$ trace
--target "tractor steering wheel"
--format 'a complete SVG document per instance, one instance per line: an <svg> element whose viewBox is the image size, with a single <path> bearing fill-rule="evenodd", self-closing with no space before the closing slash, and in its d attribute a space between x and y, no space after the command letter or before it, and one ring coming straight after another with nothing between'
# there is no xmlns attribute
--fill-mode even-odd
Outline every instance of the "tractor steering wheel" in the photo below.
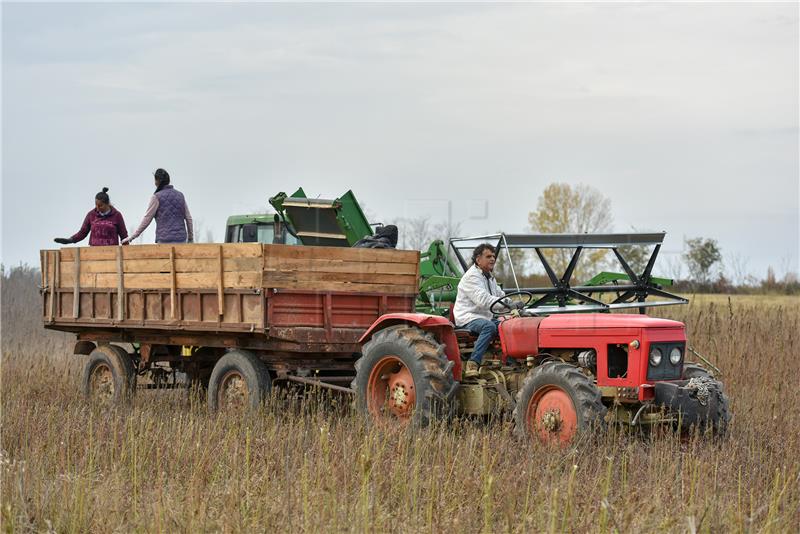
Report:
<svg viewBox="0 0 800 534"><path fill-rule="evenodd" d="M501 297L496 300L490 305L489 310L493 315L501 315L509 313L513 310L503 302L508 298L514 296L520 295L524 295L528 298L524 301L523 307L528 305L532 301L534 297L533 293L526 291L515 291L504 295L506 296ZM498 305L502 305L507 311L499 312L494 308Z"/></svg>

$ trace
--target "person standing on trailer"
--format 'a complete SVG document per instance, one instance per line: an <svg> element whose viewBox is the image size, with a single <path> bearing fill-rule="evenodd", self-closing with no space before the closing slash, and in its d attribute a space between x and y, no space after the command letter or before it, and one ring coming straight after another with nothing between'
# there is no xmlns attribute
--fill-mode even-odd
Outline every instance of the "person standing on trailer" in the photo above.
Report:
<svg viewBox="0 0 800 534"><path fill-rule="evenodd" d="M126 239L128 234L122 214L110 203L108 188L104 187L95 197L95 207L87 214L79 231L69 238L54 238L55 242L63 245L81 242L88 235L90 235L89 246L110 246L119 245L119 238Z"/></svg>
<svg viewBox="0 0 800 534"><path fill-rule="evenodd" d="M193 222L184 195L170 184L170 176L166 170L159 168L154 173L156 189L151 199L145 214L139 226L133 234L122 242L126 244L139 237L155 218L156 224L156 243L193 243Z"/></svg>
<svg viewBox="0 0 800 534"><path fill-rule="evenodd" d="M466 378L474 377L478 375L483 356L491 343L498 335L498 320L493 317L490 307L497 299L505 296L504 292L499 286L492 273L496 260L495 248L487 242L479 245L473 250L472 257L473 264L465 273L457 286L457 296L453 310L456 327L469 330L472 334L478 336L471 355L467 362L464 374ZM517 309L522 307L520 302L510 302L507 307Z"/></svg>

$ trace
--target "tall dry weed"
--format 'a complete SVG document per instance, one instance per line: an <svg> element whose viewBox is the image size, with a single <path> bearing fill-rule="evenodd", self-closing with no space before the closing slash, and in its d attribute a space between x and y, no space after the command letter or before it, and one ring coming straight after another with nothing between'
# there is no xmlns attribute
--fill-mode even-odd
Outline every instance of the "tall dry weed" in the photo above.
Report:
<svg viewBox="0 0 800 534"><path fill-rule="evenodd" d="M40 325L36 272L9 272L3 279L2 431L0 464L3 528L15 531L264 531L332 531L597 532L790 532L800 524L800 390L797 386L800 305L706 303L660 312L686 322L693 347L720 366L735 415L728 438L721 443L698 435L686 441L664 432L642 437L617 430L564 451L519 442L506 422L458 421L415 432L385 431L368 427L349 408L348 399L312 392L303 399L277 392L262 413L237 419L208 416L203 399L182 391L140 392L130 407L106 409L83 402L67 372L81 362L68 355L70 336L45 332Z"/></svg>

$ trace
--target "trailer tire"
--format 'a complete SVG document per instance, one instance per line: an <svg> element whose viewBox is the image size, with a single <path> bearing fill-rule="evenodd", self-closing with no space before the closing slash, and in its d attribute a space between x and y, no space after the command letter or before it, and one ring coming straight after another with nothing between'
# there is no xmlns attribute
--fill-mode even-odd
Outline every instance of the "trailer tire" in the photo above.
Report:
<svg viewBox="0 0 800 534"><path fill-rule="evenodd" d="M607 409L603 404L600 391L591 380L573 365L555 361L547 361L532 371L526 378L517 395L517 400L513 415L517 432L523 439L535 439L546 444L568 445L579 435L605 430Z"/></svg>
<svg viewBox="0 0 800 534"><path fill-rule="evenodd" d="M457 386L452 373L453 363L446 358L443 344L439 343L430 333L419 328L403 324L389 327L375 334L369 342L364 345L361 356L355 363L356 375L350 386L355 391L355 406L371 424L398 424L404 426L425 427L433 421L451 418L455 410L455 393Z"/></svg>
<svg viewBox="0 0 800 534"><path fill-rule="evenodd" d="M82 376L82 391L86 398L104 403L111 404L125 403L133 397L136 387L136 374L133 360L130 354L119 346L105 344L97 347L91 351L86 362Z"/></svg>
<svg viewBox="0 0 800 534"><path fill-rule="evenodd" d="M213 413L225 411L248 411L257 410L265 401L271 390L271 379L266 365L251 352L242 350L234 350L226 354L216 363L211 374L207 391L208 410Z"/></svg>
<svg viewBox="0 0 800 534"><path fill-rule="evenodd" d="M707 423L701 427L701 431L706 429L709 422L714 435L721 437L726 434L731 417L729 406L729 398L725 395L722 382L717 380L703 367L694 363L683 363L682 379L687 380L693 378L709 378L715 380L718 387L712 389L713 394L717 395L717 408L715 412Z"/></svg>

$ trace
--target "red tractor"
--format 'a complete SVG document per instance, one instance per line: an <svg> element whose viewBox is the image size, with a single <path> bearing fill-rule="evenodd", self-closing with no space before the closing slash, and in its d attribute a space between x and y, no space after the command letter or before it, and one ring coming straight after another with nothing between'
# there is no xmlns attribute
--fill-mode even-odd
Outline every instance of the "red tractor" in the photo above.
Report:
<svg viewBox="0 0 800 534"><path fill-rule="evenodd" d="M553 286L545 288L518 288L505 297L524 300L525 308L509 314L505 299L498 299L491 308L500 318L499 337L485 357L478 378L462 379L462 360L470 354L475 339L467 332L456 329L446 317L414 313L394 313L381 316L361 338L362 350L352 385L358 407L371 421L421 424L455 415L513 415L519 433L545 442L566 444L579 434L620 423L637 428L668 423L684 431L693 427L723 434L729 421L728 401L721 383L699 365L687 362L687 341L684 323L643 315L646 307L687 303L685 299L662 290L667 281L650 276L665 234L651 234L621 234L503 235L451 240L451 248L464 269L468 268L461 252L491 238L498 238L498 258L503 254L510 261L509 249L534 249ZM606 273L579 287L569 283L584 249L611 249L626 273ZM654 246L642 274L635 273L620 251L630 246ZM561 278L556 275L541 250L554 248L572 249L571 260ZM639 310L639 314L608 313L625 308Z"/></svg>

